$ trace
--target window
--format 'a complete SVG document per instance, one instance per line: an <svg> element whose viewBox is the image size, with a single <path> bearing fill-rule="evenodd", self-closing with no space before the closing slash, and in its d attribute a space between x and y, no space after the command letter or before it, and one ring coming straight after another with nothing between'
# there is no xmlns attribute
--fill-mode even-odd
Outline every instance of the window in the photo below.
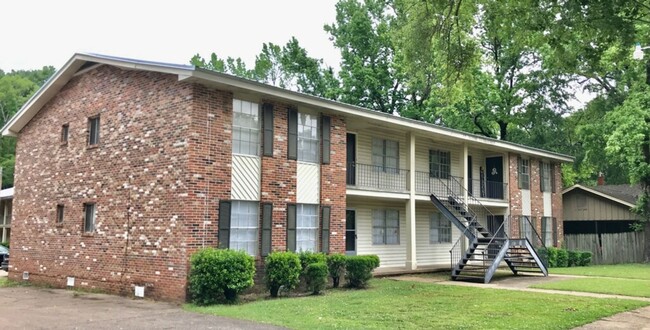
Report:
<svg viewBox="0 0 650 330"><path fill-rule="evenodd" d="M372 160L374 169L378 171L397 173L399 165L399 143L396 141L373 138L372 143Z"/></svg>
<svg viewBox="0 0 650 330"><path fill-rule="evenodd" d="M64 124L63 126L62 124L61 135L61 143L67 143L68 141L69 124Z"/></svg>
<svg viewBox="0 0 650 330"><path fill-rule="evenodd" d="M373 244L383 244L387 245L390 244L399 244L399 211L395 210L373 210Z"/></svg>
<svg viewBox="0 0 650 330"><path fill-rule="evenodd" d="M84 232L89 233L94 231L95 227L95 208L96 210L95 204L91 203L88 203L84 204Z"/></svg>
<svg viewBox="0 0 650 330"><path fill-rule="evenodd" d="M437 150L429 150L429 176L433 178L450 179L450 152L448 152Z"/></svg>
<svg viewBox="0 0 650 330"><path fill-rule="evenodd" d="M259 155L260 145L260 128L259 107L257 103L249 102L235 99L233 102L233 147L232 152L236 154L253 155Z"/></svg>
<svg viewBox="0 0 650 330"><path fill-rule="evenodd" d="M303 162L318 163L319 161L319 149L320 144L318 134L318 120L317 116L303 113L298 113L298 160Z"/></svg>
<svg viewBox="0 0 650 330"><path fill-rule="evenodd" d="M544 192L551 192L552 188L551 171L551 164L549 163L540 162L540 167L541 167L540 171L541 191Z"/></svg>
<svg viewBox="0 0 650 330"><path fill-rule="evenodd" d="M542 239L546 247L553 246L554 241L553 243L554 238L553 231L554 231L552 218L550 217L542 217Z"/></svg>
<svg viewBox="0 0 650 330"><path fill-rule="evenodd" d="M59 224L63 223L64 217L64 205L57 205L57 212L56 223Z"/></svg>
<svg viewBox="0 0 650 330"><path fill-rule="evenodd" d="M297 204L296 235L296 251L310 251L315 252L316 250L318 227L318 205L308 204Z"/></svg>
<svg viewBox="0 0 650 330"><path fill-rule="evenodd" d="M440 213L436 212L431 214L430 221L430 230L429 235L431 244L444 243L451 243L451 222L443 217L442 217Z"/></svg>
<svg viewBox="0 0 650 330"><path fill-rule="evenodd" d="M256 256L258 249L258 234L259 212L259 203L252 201L232 201L231 211L231 215L229 248L235 250L241 250L246 251L249 255Z"/></svg>
<svg viewBox="0 0 650 330"><path fill-rule="evenodd" d="M96 117L92 117L88 119L88 129L89 133L88 138L88 145L93 146L93 145L97 145L99 143L100 135L100 118L101 117L97 116Z"/></svg>
<svg viewBox="0 0 650 330"><path fill-rule="evenodd" d="M519 188L528 190L530 185L529 168L529 159L525 159L519 158L518 161L518 174Z"/></svg>

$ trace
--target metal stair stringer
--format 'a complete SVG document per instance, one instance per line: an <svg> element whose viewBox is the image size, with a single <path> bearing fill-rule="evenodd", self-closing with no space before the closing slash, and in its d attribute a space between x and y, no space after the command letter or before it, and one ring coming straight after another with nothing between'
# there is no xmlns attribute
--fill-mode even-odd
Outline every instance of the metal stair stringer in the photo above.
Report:
<svg viewBox="0 0 650 330"><path fill-rule="evenodd" d="M456 226L458 230L466 236L470 241L474 241L477 237L472 230L469 230L471 227L466 225L456 216L433 194L431 194L430 197L431 200L434 205L450 222ZM465 218L469 224L472 223L470 219Z"/></svg>

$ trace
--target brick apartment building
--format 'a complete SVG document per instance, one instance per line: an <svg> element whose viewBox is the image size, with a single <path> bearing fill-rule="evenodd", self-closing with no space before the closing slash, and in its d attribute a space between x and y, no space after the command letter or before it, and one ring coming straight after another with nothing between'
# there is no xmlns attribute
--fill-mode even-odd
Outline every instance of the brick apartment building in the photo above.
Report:
<svg viewBox="0 0 650 330"><path fill-rule="evenodd" d="M147 296L170 300L185 300L190 254L202 247L240 248L255 256L259 266L270 251L300 250L380 255L380 272L401 272L449 266L450 248L466 244L463 229L432 203L432 194L443 200L452 198L493 232L539 236L545 245L559 245L562 240L562 207L560 163L573 161L567 156L410 120L185 65L174 65L97 55L75 54L2 129L3 136L14 136L17 140L9 277L19 279L28 274L30 280L65 287L67 277L75 277L75 285L130 295L134 285L146 287ZM469 217L454 215L464 222Z"/></svg>

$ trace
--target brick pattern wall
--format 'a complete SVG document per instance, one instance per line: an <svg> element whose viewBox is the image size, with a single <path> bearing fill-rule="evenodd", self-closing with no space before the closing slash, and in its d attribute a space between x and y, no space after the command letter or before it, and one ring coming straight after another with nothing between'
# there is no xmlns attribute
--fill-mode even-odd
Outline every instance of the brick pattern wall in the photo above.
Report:
<svg viewBox="0 0 650 330"><path fill-rule="evenodd" d="M552 193L551 201L552 205L552 216L556 218L557 224L557 239L556 246L561 246L563 241L564 236L563 231L563 204L562 193L563 187L562 183L561 166L560 164L555 164L554 168L555 174L555 193Z"/></svg>
<svg viewBox="0 0 650 330"><path fill-rule="evenodd" d="M530 158L530 184L531 206L531 215L535 220L534 224L537 232L542 236L541 218L544 214L544 204L543 193L541 190L541 179L540 175L541 169L539 165L540 160L535 158Z"/></svg>
<svg viewBox="0 0 650 330"><path fill-rule="evenodd" d="M345 253L345 230L346 208L346 158L347 154L346 139L347 130L345 121L343 117L331 116L331 145L330 149L331 153L330 164L321 166L321 205L327 205L331 206L330 222L330 253Z"/></svg>
<svg viewBox="0 0 650 330"><path fill-rule="evenodd" d="M297 161L287 159L288 119L288 113L289 105L277 102L269 101L264 101L261 103L269 103L273 104L274 112L274 134L273 157L262 156L261 184L260 188L261 194L261 203L273 203L272 238L272 251L286 251L286 233L287 203L296 203L297 179Z"/></svg>
<svg viewBox="0 0 650 330"><path fill-rule="evenodd" d="M185 214L180 206L189 190L187 184L188 148L187 129L191 122L189 100L194 92L191 85L178 82L176 76L140 71L125 71L111 66L102 66L73 79L41 110L19 134L16 147L15 200L13 219L11 278L18 279L23 271L30 272L30 280L45 282L57 286L65 286L65 276L74 276L78 286L125 294L133 293L132 284L145 285L147 296L176 300L184 300L188 255L183 242ZM91 234L83 234L83 203L96 203L96 230ZM100 144L96 147L87 147L88 117L100 115ZM62 224L55 223L57 203L65 206L65 218ZM68 144L60 143L61 125L70 124Z"/></svg>
<svg viewBox="0 0 650 330"><path fill-rule="evenodd" d="M510 208L509 213L511 218L517 217L522 215L522 195L521 190L518 185L518 154L509 153L508 156L509 180L508 182L509 196L509 202ZM519 234L519 223L516 221L510 221L510 234L514 237Z"/></svg>

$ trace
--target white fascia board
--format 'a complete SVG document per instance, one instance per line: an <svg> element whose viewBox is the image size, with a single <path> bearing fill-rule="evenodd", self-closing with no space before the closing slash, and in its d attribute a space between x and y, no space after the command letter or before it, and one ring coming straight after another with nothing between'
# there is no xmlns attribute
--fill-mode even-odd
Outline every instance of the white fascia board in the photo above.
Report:
<svg viewBox="0 0 650 330"><path fill-rule="evenodd" d="M585 191L596 195L610 200L632 208L633 207L637 206L633 204L614 197L605 193L595 190L589 188L578 184L575 185L568 188L563 191L562 192L563 195L573 190L577 189L581 189Z"/></svg>
<svg viewBox="0 0 650 330"><path fill-rule="evenodd" d="M346 104L339 102L288 90L228 75L200 69L193 70L191 76L179 80L184 80L200 82L208 82L227 87L251 91L266 95L271 98L275 98L330 110L342 114L389 123L407 129L449 137L465 142L488 146L504 150L565 162L574 162L572 157L525 146L483 137L463 132L390 115Z"/></svg>

